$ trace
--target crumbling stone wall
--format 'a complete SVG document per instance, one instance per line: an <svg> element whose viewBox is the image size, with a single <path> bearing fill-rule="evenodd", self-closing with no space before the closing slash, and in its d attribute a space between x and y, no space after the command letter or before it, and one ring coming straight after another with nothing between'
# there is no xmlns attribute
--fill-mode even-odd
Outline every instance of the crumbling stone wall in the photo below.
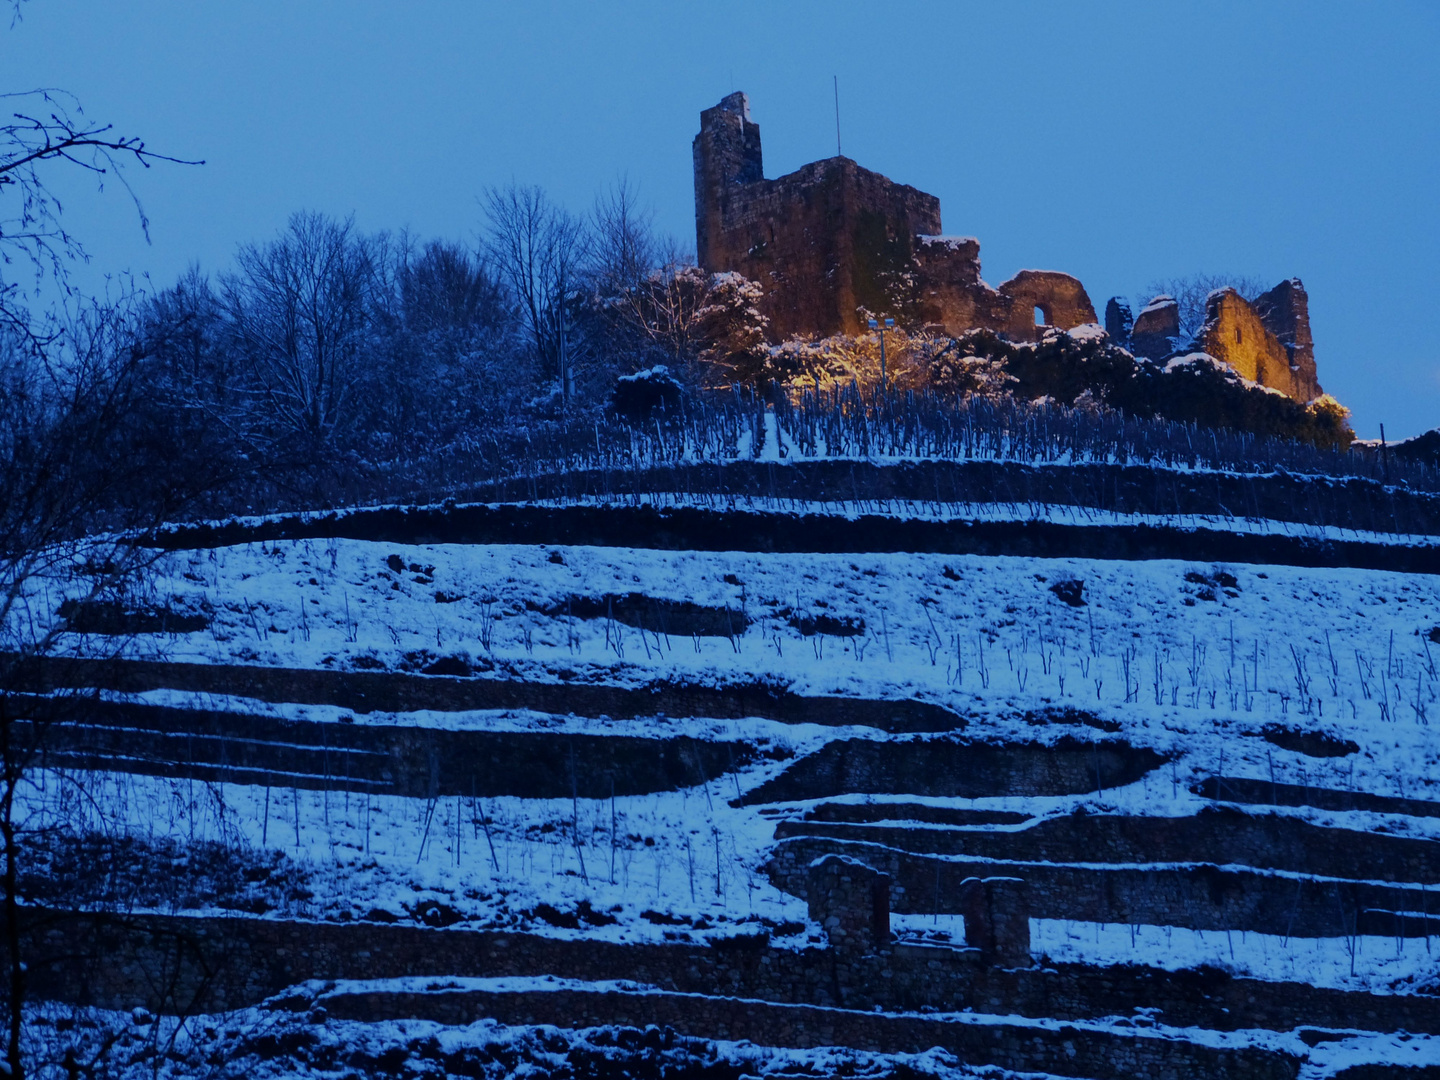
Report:
<svg viewBox="0 0 1440 1080"><path fill-rule="evenodd" d="M862 332L864 312L893 316L907 326L933 325L953 334L984 327L1021 341L1035 340L1046 325L1066 329L1097 321L1093 306L1078 279L1053 271L1023 271L997 289L981 281L978 240L942 237L939 199L891 180L841 156L811 163L779 179L765 180L759 128L750 117L746 94L737 91L701 114L701 130L693 142L698 262L708 272L736 271L759 283L765 292L762 307L773 339Z"/></svg>
<svg viewBox="0 0 1440 1080"><path fill-rule="evenodd" d="M1245 378L1295 398L1299 397L1292 375L1288 351L1268 329L1249 303L1233 289L1224 289L1211 294L1206 305L1206 323L1197 343L1205 352L1227 364Z"/></svg>
<svg viewBox="0 0 1440 1080"><path fill-rule="evenodd" d="M1112 297L1106 304L1104 326L1108 335L1119 344L1129 341L1134 321L1131 307L1119 297Z"/></svg>
<svg viewBox="0 0 1440 1080"><path fill-rule="evenodd" d="M1036 340L1043 328L1054 327L1064 330L1097 322L1095 310L1082 284L1070 275L1054 271L1023 270L999 287L1000 294L1006 298L1008 305L1003 326L995 329L1016 341Z"/></svg>
<svg viewBox="0 0 1440 1080"><path fill-rule="evenodd" d="M813 162L780 179L765 180L759 127L750 117L747 95L737 91L701 114L701 128L693 143L698 262L706 272L737 272L761 285L771 340L861 333L867 316L891 316L908 328L931 327L952 335L985 328L1018 342L1038 341L1045 328L1069 329L1098 321L1084 285L1069 274L1025 269L996 288L981 280L979 242L975 238L942 236L939 199L915 188L896 183L841 156ZM1192 347L1207 352L1251 380L1303 402L1319 397L1306 293L1299 279L1288 279L1250 304L1231 289L1210 296L1206 327ZM1178 304L1170 297L1157 297L1130 323L1130 311L1113 299L1106 311L1106 332L1139 355L1159 361L1181 347Z"/></svg>
<svg viewBox="0 0 1440 1080"><path fill-rule="evenodd" d="M1192 343L1180 339L1179 304L1167 294L1153 298L1129 327L1127 323L1128 309L1116 298L1112 298L1106 308L1106 330L1117 343L1127 346L1135 355L1158 361L1185 349L1202 351L1231 367L1243 377L1305 403L1322 395L1316 371L1308 313L1308 297L1300 280L1292 277L1248 303L1235 289L1217 290L1207 298L1205 325Z"/></svg>
<svg viewBox="0 0 1440 1080"><path fill-rule="evenodd" d="M981 279L978 239L942 236L939 199L838 156L812 163L782 178L765 180L759 126L750 118L747 95L737 91L701 114L701 129L693 143L698 261L709 272L735 271L761 284L771 339L862 333L866 315L891 315L907 327L929 326L953 335L983 327L1016 341L1035 341L1048 326L1066 330L1098 321L1090 298L1077 278L1059 272L1024 270L995 289ZM1308 298L1300 279L1288 279L1250 304L1232 289L1210 296L1205 327L1194 345L1230 366L1245 378L1304 402L1320 396L1308 316ZM1160 360L1180 347L1178 306L1171 297L1157 297L1133 320L1113 299L1106 313L1106 330L1140 356Z"/></svg>
<svg viewBox="0 0 1440 1080"><path fill-rule="evenodd" d="M1200 862L1105 866L937 855L905 851L879 844L825 837L803 836L781 839L763 870L779 889L800 897L807 886L804 868L823 855L844 853L879 868L892 877L892 910L904 914L966 914L966 903L961 887L968 878L1010 875L1024 878L1034 918L1143 924L1205 930L1231 930L1303 937L1342 937L1357 933L1416 937L1428 935L1432 922L1425 887L1338 879L1296 877L1280 872L1221 866Z"/></svg>
<svg viewBox="0 0 1440 1080"><path fill-rule="evenodd" d="M1130 346L1135 355L1153 359L1160 359L1172 352L1179 333L1179 306L1175 299L1166 294L1153 298L1136 318L1131 333Z"/></svg>
<svg viewBox="0 0 1440 1080"><path fill-rule="evenodd" d="M764 286L763 311L777 340L797 334L859 333L859 306L883 313L890 308L889 294L912 263L916 235L940 233L939 200L917 189L894 183L842 156L821 160L777 180L764 180L759 129L750 118L746 95L737 91L701 114L701 130L693 142L698 260L706 271L737 271Z"/></svg>
<svg viewBox="0 0 1440 1080"><path fill-rule="evenodd" d="M1293 398L1304 401L1312 400L1322 394L1315 366L1314 351L1308 315L1308 294L1299 278L1292 278L1282 282L1256 299L1251 306L1267 329L1286 350L1289 360Z"/></svg>

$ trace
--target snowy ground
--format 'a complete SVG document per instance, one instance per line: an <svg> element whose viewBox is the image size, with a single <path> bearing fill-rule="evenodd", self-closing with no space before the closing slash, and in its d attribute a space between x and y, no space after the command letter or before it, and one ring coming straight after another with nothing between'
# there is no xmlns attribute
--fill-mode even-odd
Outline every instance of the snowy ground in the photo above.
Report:
<svg viewBox="0 0 1440 1080"><path fill-rule="evenodd" d="M136 637L132 654L177 660L341 669L411 669L435 657L460 656L496 677L641 686L661 678L709 685L762 679L801 693L933 700L971 719L965 735L1043 741L1090 729L1028 724L1025 713L1057 704L1091 710L1133 742L1181 755L1174 768L1100 797L965 801L1034 813L1067 811L1082 802L1132 813L1188 814L1202 804L1186 787L1212 772L1426 798L1440 751L1429 730L1439 682L1427 632L1440 622L1440 579L1417 575L1236 565L917 555L775 555L565 547L425 545L332 541L249 545L166 556L147 602L211 616L207 632ZM631 939L694 933L753 918L804 922L804 904L776 892L758 872L774 826L757 808L733 809L727 801L775 775L786 762L767 761L693 789L618 800L410 799L88 775L105 828L180 839L208 838L282 853L310 875L315 895L293 913L359 918L376 908L401 914L437 898L480 923ZM1380 985L1417 976L1429 959L1418 941L1397 961L1380 945L1360 948L1354 976L1344 947L1197 939L1181 953L1152 932L1038 926L1037 945L1057 957L1159 961L1178 954L1282 979L1313 968L1336 983ZM885 738L879 731L746 720L553 718L519 711L355 715L352 722L766 739L800 756L832 738ZM567 598L630 594L732 609L750 622L736 637L684 637L543 612L564 609ZM1358 755L1322 761L1277 748L1254 736L1266 722L1321 729L1360 744ZM1298 810L1280 811L1331 824L1434 837L1440 820ZM157 692L147 699L339 721L344 711ZM528 913L542 903L569 912L583 899L608 918L572 932ZM85 813L55 794L67 785L42 778L28 805L39 816ZM859 636L802 635L795 623L821 614L865 629ZM1083 581L1083 606L1062 603L1053 586ZM680 929L642 918L647 909L682 918ZM1296 949L1319 948L1309 968Z"/></svg>
<svg viewBox="0 0 1440 1080"><path fill-rule="evenodd" d="M641 687L660 681L715 685L761 681L802 694L931 701L967 718L965 737L1042 743L1096 732L1078 723L1033 723L1040 710L1073 707L1135 744L1175 755L1174 763L1125 788L1069 797L953 800L897 795L894 800L1059 815L1082 805L1131 815L1186 815L1208 805L1189 786L1214 773L1440 801L1431 714L1440 714L1440 647L1427 636L1440 622L1440 579L1421 575L1249 565L919 555L698 553L571 546L401 545L340 540L249 545L165 555L148 593L134 604L208 616L208 630L176 635L140 635L123 646L135 657L358 671L418 670L438 659L458 658L484 678ZM801 901L777 891L760 870L773 842L774 811L729 804L832 739L887 739L876 729L689 717L607 718L501 711L381 713L156 691L143 700L334 722L487 730L663 735L760 742L784 752L683 790L614 799L408 798L97 773L36 772L20 803L28 823L142 839L160 849L209 841L257 861L280 866L304 888L275 895L265 913L276 917L420 920L438 904L466 925L618 941L702 940L764 925L782 948L821 940ZM1053 962L1212 965L1241 974L1388 993L1433 986L1440 971L1440 939L1309 939L1034 920L1033 951ZM746 628L732 636L688 636L563 615L568 599L632 595L730 610ZM1440 840L1440 818L1276 807L1269 812L1335 826ZM444 1032L431 1026L327 1026L317 1039L410 1046L415 1038L510 1039L494 1025ZM1434 1039L1323 1043L1306 1070L1372 1057L1440 1061ZM1358 753L1322 760L1274 746L1258 735L1270 723L1358 743ZM901 937L963 939L958 918L896 915ZM73 582L36 580L26 615L43 627ZM801 633L819 616L862 632L847 636ZM915 1067L938 1076L976 1075L939 1059ZM217 1018L207 1045L240 1048ZM223 910L200 889L185 910Z"/></svg>
<svg viewBox="0 0 1440 1080"><path fill-rule="evenodd" d="M920 555L777 555L512 546L408 546L352 541L251 545L167 556L153 593L174 610L205 611L214 617L208 632L138 639L134 648L176 659L297 666L414 668L405 655L463 655L511 676L554 681L561 675L636 686L661 676L707 681L757 677L780 680L800 692L927 698L958 709L1063 702L1087 706L1128 703L1238 719L1297 717L1386 740L1425 723L1435 704L1439 651L1424 635L1440 622L1440 579L1424 575L1244 565ZM567 598L629 594L731 609L751 622L737 637L680 638L589 619L550 617L538 609L563 609ZM859 637L801 636L791 621L809 615L864 622ZM1083 582L1084 606L1062 604L1050 589L1071 579ZM43 581L35 586L36 613L54 610Z"/></svg>

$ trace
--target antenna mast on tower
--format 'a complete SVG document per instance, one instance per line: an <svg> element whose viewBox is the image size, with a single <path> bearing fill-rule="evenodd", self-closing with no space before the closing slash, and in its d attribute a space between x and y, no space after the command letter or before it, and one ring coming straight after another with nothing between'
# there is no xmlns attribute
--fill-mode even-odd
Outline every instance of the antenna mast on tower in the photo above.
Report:
<svg viewBox="0 0 1440 1080"><path fill-rule="evenodd" d="M837 157L841 156L840 117L838 99L838 75L832 77L834 81L834 92L836 123L837 147Z"/></svg>

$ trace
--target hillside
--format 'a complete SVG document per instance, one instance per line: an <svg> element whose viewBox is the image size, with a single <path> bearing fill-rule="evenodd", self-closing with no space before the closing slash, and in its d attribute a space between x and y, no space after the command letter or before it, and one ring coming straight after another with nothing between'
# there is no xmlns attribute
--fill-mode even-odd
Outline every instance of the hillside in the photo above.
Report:
<svg viewBox="0 0 1440 1080"><path fill-rule="evenodd" d="M20 797L32 857L23 886L34 1029L45 1047L100 1048L119 1074L701 1076L1420 1077L1440 1068L1440 982L1429 891L1440 878L1440 806L1431 715L1440 711L1440 552L1429 490L1275 467L1225 468L1220 442L1184 463L1064 453L838 453L838 429L815 451L804 416L762 412L729 450L529 473L446 502L189 523L143 538L156 560L143 593L86 599L81 564L30 579L28 618L63 629L54 655L29 665L26 711L45 755Z"/></svg>

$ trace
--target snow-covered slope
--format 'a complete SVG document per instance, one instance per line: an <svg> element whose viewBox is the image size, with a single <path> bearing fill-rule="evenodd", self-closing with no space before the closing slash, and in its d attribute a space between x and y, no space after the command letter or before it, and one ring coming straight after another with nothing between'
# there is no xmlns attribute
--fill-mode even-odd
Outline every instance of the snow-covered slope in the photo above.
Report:
<svg viewBox="0 0 1440 1080"><path fill-rule="evenodd" d="M133 635L66 634L63 650L120 652L120 661L53 677L96 689L83 723L58 722L23 802L40 856L29 887L35 904L114 910L262 941L265 924L326 926L386 958L405 927L470 943L504 931L530 959L503 971L475 961L376 960L373 976L495 977L630 978L686 1034L814 1048L763 1007L882 1013L847 1045L902 1053L934 1017L999 1025L991 1043L957 1035L950 1062L1073 1075L1165 1075L1157 1061L1212 1076L1254 1069L1253 1075L1338 1074L1365 1061L1440 1062L1429 1038L1396 1044L1393 1027L1440 1036L1431 894L1440 876L1440 799L1436 792L1440 577L1380 570L1267 564L899 552L785 553L574 544L425 544L313 537L179 550L161 556L147 592L110 611ZM804 992L715 960L733 987L690 985L682 972L744 940L771 965L817 972L836 953L788 862L838 851L892 874L891 936L873 984L851 989L823 979ZM957 888L963 875L1027 881L1032 965L995 974L971 948ZM343 998L355 1016L424 1015L415 990L374 983ZM538 1023L561 1007L535 989L483 986L467 1000ZM1007 1033L1013 1025L1081 1024L1082 1034L1035 1034L1036 1047L1080 1040L1074 1073ZM280 964L292 981L357 977L317 947L314 959ZM1216 989L1185 989L1192 978L1217 980L1257 1004L1205 1019ZM36 580L29 618L56 618L67 582ZM651 1000L610 990L606 1017L633 1024ZM980 964L959 982L903 981L926 965ZM722 1022L695 999L762 1002ZM256 976L244 1007L281 990ZM1134 1060L1105 1049L1109 1038L1131 1039ZM1287 527L1215 522L1221 532ZM302 1011L335 990L314 984Z"/></svg>

